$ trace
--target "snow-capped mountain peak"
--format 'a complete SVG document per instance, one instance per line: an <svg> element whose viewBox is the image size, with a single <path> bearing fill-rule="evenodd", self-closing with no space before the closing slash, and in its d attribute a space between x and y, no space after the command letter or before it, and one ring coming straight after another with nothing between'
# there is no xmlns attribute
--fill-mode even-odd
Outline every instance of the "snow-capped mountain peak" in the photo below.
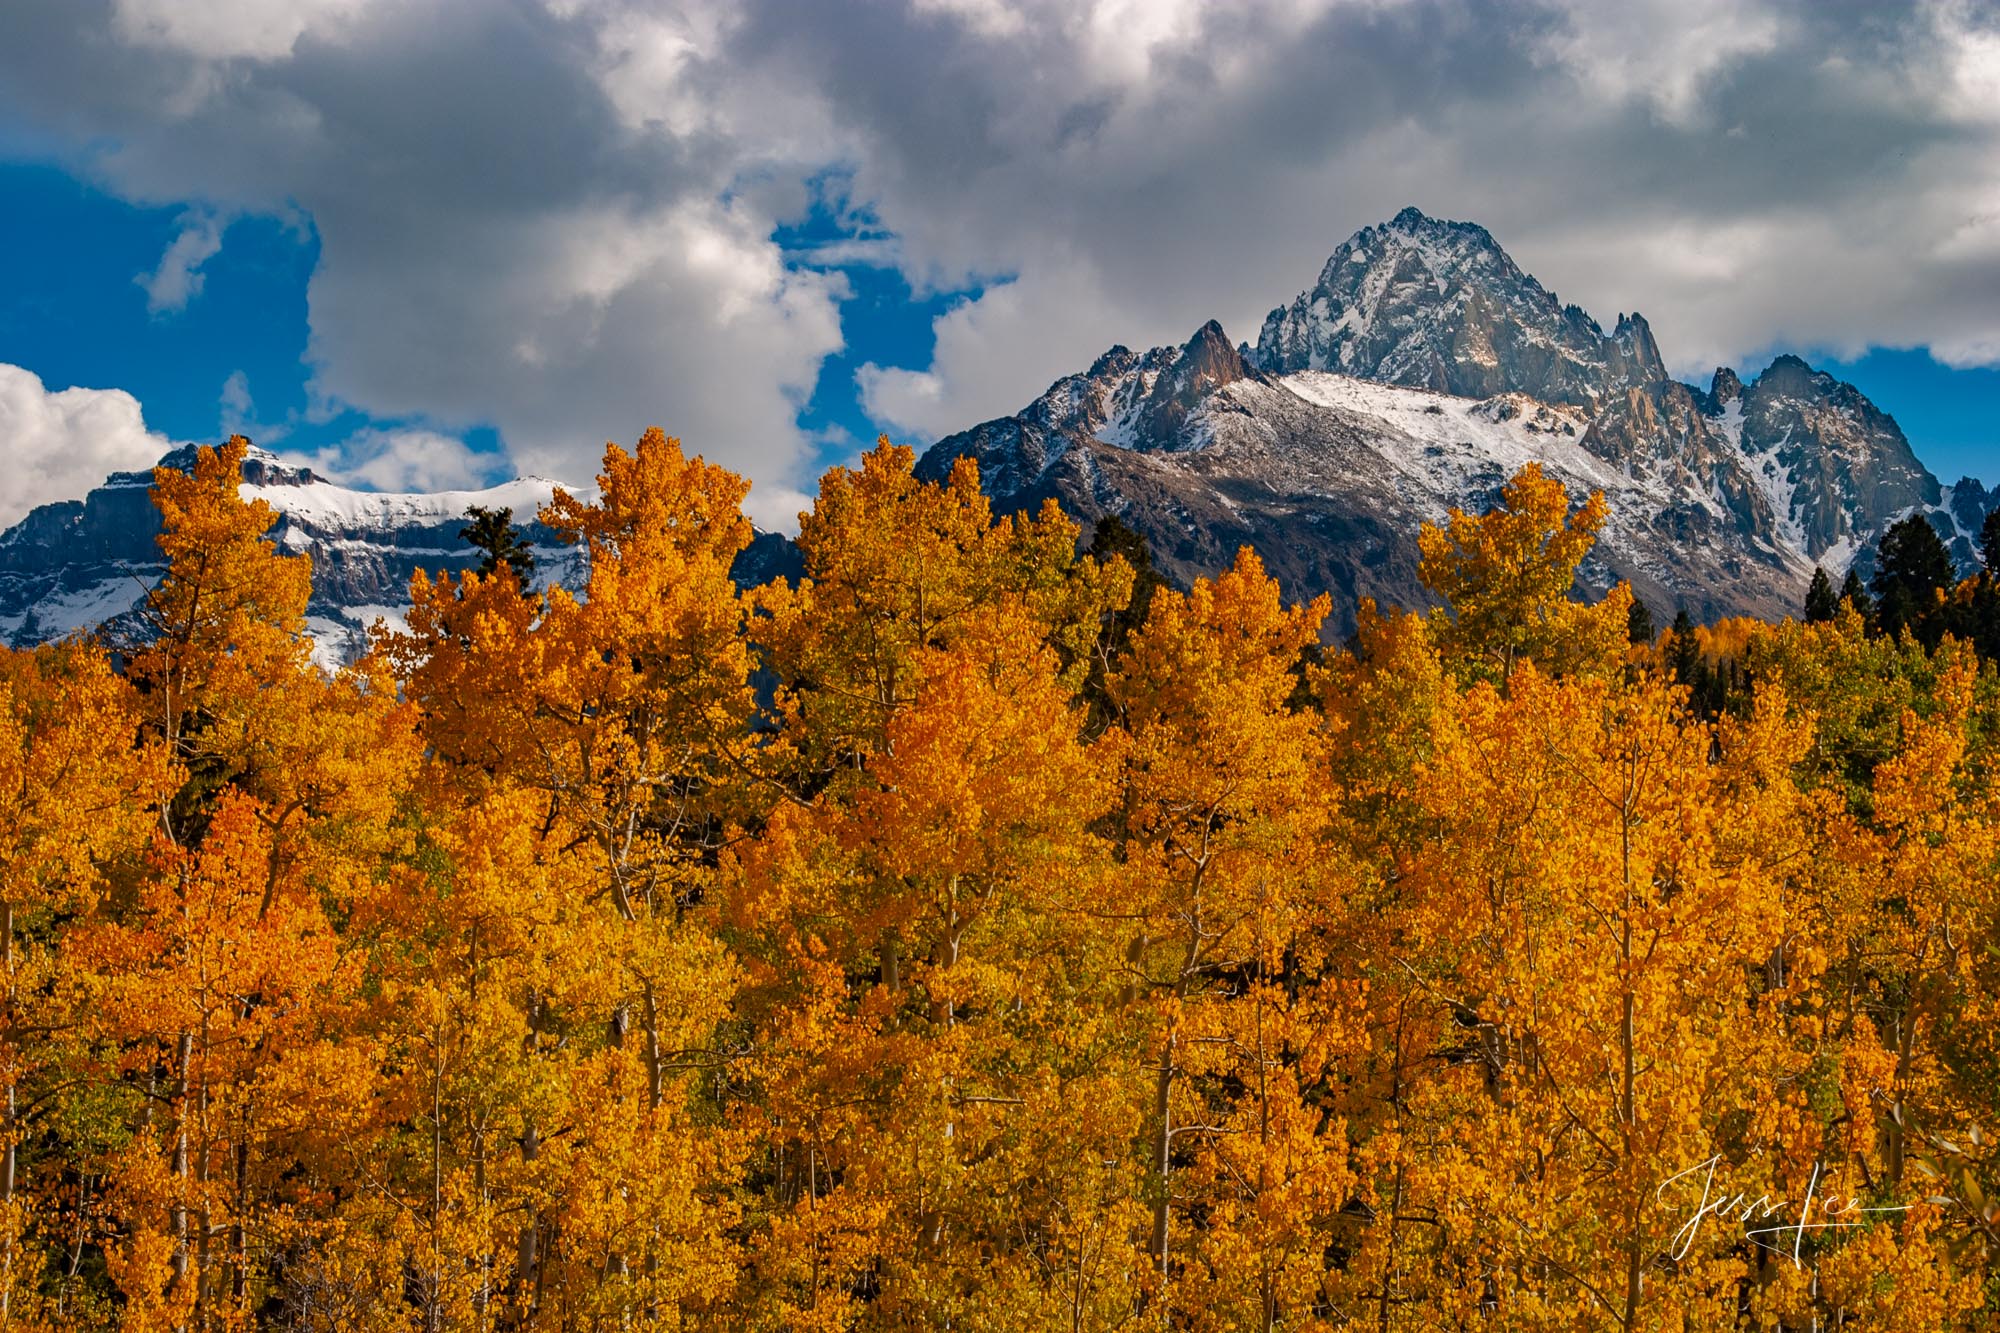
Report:
<svg viewBox="0 0 2000 1333"><path fill-rule="evenodd" d="M1622 315L1610 335L1579 307L1565 304L1517 265L1483 226L1428 217L1408 207L1387 223L1363 228L1334 250L1314 286L1266 317L1252 359L1262 370L1278 374L1318 369L1472 397L1519 390L1547 401L1594 405L1622 387L1668 378L1649 328L1639 314Z"/></svg>
<svg viewBox="0 0 2000 1333"><path fill-rule="evenodd" d="M2000 499L1970 478L1944 489L1916 458L1898 426L1853 387L1785 355L1748 382L1722 367L1704 390L1672 379L1644 317L1620 312L1609 330L1526 274L1484 228L1406 209L1338 245L1312 286L1266 318L1255 345L1234 346L1212 319L1185 341L1138 352L1116 345L1020 410L937 442L918 464L922 476L943 477L957 456L972 455L999 510L1030 508L1053 496L1085 523L1116 513L1147 535L1164 570L1184 580L1227 566L1241 543L1254 546L1294 597L1335 593L1334 629L1351 624L1358 597L1418 606L1415 533L1454 506L1481 509L1522 462L1538 460L1577 494L1603 490L1612 514L1586 579L1597 588L1624 577L1657 613L1784 615L1797 609L1815 563L1836 575L1867 560L1882 529L1911 510L1929 511L1963 566L1971 567L1983 517ZM413 571L460 568L477 557L457 536L468 507L508 508L527 523L556 490L555 482L528 477L476 492L380 493L353 489L256 449L244 463L244 494L268 500L280 515L273 538L314 558L312 627L329 659L350 655L373 619L398 615ZM128 613L159 574L150 472L117 473L82 500L41 507L0 537L0 639L26 645ZM798 552L781 537L763 533L738 561L739 582L798 572ZM535 528L543 577L571 578L577 553ZM189 450L162 461L186 467Z"/></svg>
<svg viewBox="0 0 2000 1333"><path fill-rule="evenodd" d="M398 622L414 571L464 568L479 556L457 536L469 507L508 508L536 537L536 556L545 581L563 578L575 555L533 520L558 487L547 479L523 478L480 490L415 493L370 492L343 486L254 446L244 458L242 495L268 502L279 516L268 536L284 551L312 556L314 589L307 620L321 659L330 664L355 657L376 618ZM149 470L114 474L82 499L42 506L0 537L0 639L19 647L124 619L134 611L165 570L155 543L160 521L149 496L154 477ZM181 469L193 465L195 445L167 453L160 464Z"/></svg>
<svg viewBox="0 0 2000 1333"><path fill-rule="evenodd" d="M1085 520L1114 512L1152 538L1164 566L1184 579L1227 563L1239 542L1255 545L1295 596L1336 592L1335 626L1350 621L1356 596L1418 605L1414 544L1417 527L1453 506L1481 508L1515 466L1533 456L1578 492L1604 490L1613 514L1590 576L1600 585L1623 576L1659 611L1778 616L1795 609L1816 562L1836 575L1867 552L1879 531L1912 509L1931 509L1965 561L1973 509L1991 502L1964 485L1946 494L1916 459L1896 424L1854 389L1785 356L1748 384L1720 368L1706 391L1672 379L1645 318L1620 312L1609 332L1576 305L1565 305L1511 259L1485 228L1404 209L1388 222L1363 228L1334 250L1313 286L1268 316L1254 345L1231 349L1213 321L1187 343L1137 354L1118 346L1020 412L939 441L920 466L938 476L961 453L977 458L987 487L1004 509L1055 496Z"/></svg>

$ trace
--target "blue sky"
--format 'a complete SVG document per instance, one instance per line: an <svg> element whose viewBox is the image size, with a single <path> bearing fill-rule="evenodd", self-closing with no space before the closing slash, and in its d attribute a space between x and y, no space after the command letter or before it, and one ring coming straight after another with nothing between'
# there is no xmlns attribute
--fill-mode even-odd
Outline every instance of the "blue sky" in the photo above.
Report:
<svg viewBox="0 0 2000 1333"><path fill-rule="evenodd" d="M0 160L0 360L34 371L49 389L118 387L140 399L148 425L176 440L210 441L235 428L273 449L310 455L337 447L358 433L412 423L314 399L309 352L308 286L320 253L310 217L241 217L228 223L220 250L200 266L200 288L181 309L151 311L145 283L183 228L184 206L142 207L129 204L48 163ZM848 293L838 302L846 347L827 357L797 420L819 445L819 466L847 463L889 425L873 421L861 403L854 374L863 363L920 367L930 363L935 317L981 293L978 285L916 293L895 267L876 260L866 246L884 242L880 229L817 205L773 234L792 264L843 275ZM490 423L471 423L455 432L503 472L502 441ZM860 242L861 263L826 248L840 242ZM229 388L233 377L250 398L247 412Z"/></svg>
<svg viewBox="0 0 2000 1333"><path fill-rule="evenodd" d="M229 425L367 485L464 486L516 471L577 480L591 474L604 444L657 424L753 479L752 517L788 527L821 472L884 432L914 444L1012 410L1111 346L1179 342L1211 316L1242 341L1353 232L1413 204L1434 216L1479 221L1542 283L1609 323L1641 309L1677 372L1754 371L1785 349L1849 379L1899 420L1933 471L2000 481L1991 422L2000 411L2000 12L1918 0L1516 0L1481 6L1454 0L870 0L12 0L0 9L0 413L14 424L0 516L69 493L173 440L212 438Z"/></svg>

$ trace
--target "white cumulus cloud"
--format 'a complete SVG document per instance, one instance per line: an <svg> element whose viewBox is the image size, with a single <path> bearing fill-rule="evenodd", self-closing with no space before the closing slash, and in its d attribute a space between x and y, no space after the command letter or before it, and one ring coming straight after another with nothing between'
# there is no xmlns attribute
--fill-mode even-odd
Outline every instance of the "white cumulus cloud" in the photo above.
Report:
<svg viewBox="0 0 2000 1333"><path fill-rule="evenodd" d="M113 8L113 30L136 45L150 45L210 59L244 58L270 60L287 56L301 37L314 30L323 34L355 19L373 0L117 0Z"/></svg>
<svg viewBox="0 0 2000 1333"><path fill-rule="evenodd" d="M386 428L363 431L337 447L312 452L283 454L286 463L310 467L328 479L364 490L405 493L481 489L495 481L495 464L502 462L492 454L475 451L458 438L423 428Z"/></svg>
<svg viewBox="0 0 2000 1333"><path fill-rule="evenodd" d="M14 524L39 504L79 498L113 471L150 468L172 446L165 436L147 429L139 402L124 390L74 387L51 392L37 375L18 366L0 363L0 460L5 460L4 480L0 480L0 527Z"/></svg>
<svg viewBox="0 0 2000 1333"><path fill-rule="evenodd" d="M1015 408L1110 345L1177 342L1213 316L1238 340L1306 285L1342 238L1407 206L1486 224L1528 270L1602 319L1643 310L1675 368L1689 373L1771 347L1931 346L1956 362L2000 360L2000 274L1991 224L2000 187L2000 19L1967 0L1632 0L1615 6L1560 0L886 0L861 6L813 0L215 0L12 0L0 52L0 107L96 181L132 200L192 210L147 288L161 310L192 297L222 219L249 212L309 217L321 251L309 292L313 400L451 434L490 424L522 467L571 479L592 474L604 444L657 424L754 479L759 519L784 522L822 447L796 420L828 357L845 345L841 283L773 239L833 177L875 263L894 264L917 290L986 289L937 319L934 355L863 367L858 388L882 421L927 438Z"/></svg>
<svg viewBox="0 0 2000 1333"><path fill-rule="evenodd" d="M154 272L140 276L137 280L147 293L149 311L155 315L182 310L201 291L204 281L202 267L221 250L225 222L205 210L191 210L181 218L180 229L168 246Z"/></svg>

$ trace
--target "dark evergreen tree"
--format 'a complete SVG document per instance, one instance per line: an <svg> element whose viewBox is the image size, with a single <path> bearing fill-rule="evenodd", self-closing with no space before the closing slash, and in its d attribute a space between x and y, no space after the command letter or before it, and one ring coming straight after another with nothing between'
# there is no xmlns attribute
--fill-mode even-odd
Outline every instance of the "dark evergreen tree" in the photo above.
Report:
<svg viewBox="0 0 2000 1333"><path fill-rule="evenodd" d="M1133 568L1135 577L1132 598L1127 607L1115 617L1111 629L1116 638L1115 648L1121 649L1130 632L1144 623L1155 591L1168 582L1155 568L1146 538L1115 515L1107 515L1096 523L1088 553L1101 562L1116 556L1122 558Z"/></svg>
<svg viewBox="0 0 2000 1333"><path fill-rule="evenodd" d="M1107 561L1115 556L1123 559L1135 570L1132 598L1124 609L1113 614L1104 628L1084 691L1090 706L1094 731L1112 716L1113 709L1105 683L1111 666L1122 656L1133 632L1144 624L1155 591L1168 583L1155 567L1146 537L1114 515L1107 515L1097 521L1087 553L1096 560Z"/></svg>
<svg viewBox="0 0 2000 1333"><path fill-rule="evenodd" d="M1752 700L1751 676L1743 662L1733 656L1721 655L1712 660L1702 647L1695 623L1684 606L1677 612L1664 647L1664 664L1673 681L1687 688L1689 709L1704 720L1712 721L1726 713L1745 716Z"/></svg>
<svg viewBox="0 0 2000 1333"><path fill-rule="evenodd" d="M1666 646L1666 664L1674 680L1699 695L1703 683L1703 660L1692 619L1684 605L1678 610L1671 627L1669 640Z"/></svg>
<svg viewBox="0 0 2000 1333"><path fill-rule="evenodd" d="M1857 572L1850 567L1841 588L1840 600L1851 605L1862 620L1869 633L1874 633L1876 627L1874 602Z"/></svg>
<svg viewBox="0 0 2000 1333"><path fill-rule="evenodd" d="M532 577L535 565L533 550L522 529L513 523L511 508L489 509L483 506L472 506L465 512L470 523L459 531L458 537L485 553L476 569L484 577L491 577L503 564L511 569L519 583L526 588Z"/></svg>
<svg viewBox="0 0 2000 1333"><path fill-rule="evenodd" d="M1978 652L1988 659L2000 661L2000 579L1990 572L1973 583L1964 626L1954 631L1972 642Z"/></svg>
<svg viewBox="0 0 2000 1333"><path fill-rule="evenodd" d="M1804 604L1804 620L1809 623L1831 622L1837 615L1839 603L1832 584L1823 567L1816 567Z"/></svg>
<svg viewBox="0 0 2000 1333"><path fill-rule="evenodd" d="M2000 504L1985 516L1981 531L1981 546L1984 565L1989 574L2000 575Z"/></svg>
<svg viewBox="0 0 2000 1333"><path fill-rule="evenodd" d="M1635 597L1628 613L1628 641L1634 644L1649 644L1653 642L1657 633L1653 615L1645 602Z"/></svg>
<svg viewBox="0 0 2000 1333"><path fill-rule="evenodd" d="M1947 548L1926 515L1916 512L1891 526L1881 538L1873 586L1881 632L1893 636L1908 628L1929 646L1934 647L1944 631L1936 617L1937 593L1954 585L1956 570Z"/></svg>

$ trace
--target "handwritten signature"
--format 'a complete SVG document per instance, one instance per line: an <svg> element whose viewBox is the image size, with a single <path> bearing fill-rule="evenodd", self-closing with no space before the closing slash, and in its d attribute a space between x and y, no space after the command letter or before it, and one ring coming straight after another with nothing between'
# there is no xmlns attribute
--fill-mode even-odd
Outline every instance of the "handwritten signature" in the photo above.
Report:
<svg viewBox="0 0 2000 1333"><path fill-rule="evenodd" d="M1766 1251L1788 1258L1801 1269L1800 1253L1806 1233L1858 1228L1867 1214L1906 1211L1909 1206L1862 1207L1857 1197L1818 1193L1823 1169L1815 1163L1805 1196L1795 1211L1787 1198L1772 1199L1768 1194L1751 1197L1743 1193L1717 1193L1714 1176L1722 1158L1719 1153L1663 1181L1656 1192L1657 1203L1671 1186L1699 1177L1702 1195L1693 1212L1674 1236L1673 1260L1685 1258L1709 1218L1743 1225L1745 1238Z"/></svg>

